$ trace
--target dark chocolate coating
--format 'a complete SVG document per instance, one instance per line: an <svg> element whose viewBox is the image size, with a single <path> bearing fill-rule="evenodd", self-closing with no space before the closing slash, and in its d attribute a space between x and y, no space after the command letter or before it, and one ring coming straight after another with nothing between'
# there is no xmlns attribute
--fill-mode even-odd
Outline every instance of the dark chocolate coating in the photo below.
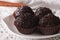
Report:
<svg viewBox="0 0 60 40"><path fill-rule="evenodd" d="M58 25L60 20L59 19L59 18L52 14L48 14L46 15L39 20L39 24L42 25L49 25L47 26L52 25Z"/></svg>
<svg viewBox="0 0 60 40"><path fill-rule="evenodd" d="M14 12L13 16L16 18L23 14L31 15L34 15L34 13L31 8L27 6L22 6L24 7L20 7ZM27 15L25 15L25 16L26 16Z"/></svg>
<svg viewBox="0 0 60 40"><path fill-rule="evenodd" d="M19 23L15 21L14 20L14 24L20 33L25 34L32 34L35 30L36 28L35 27L31 28L24 28L20 26L19 27Z"/></svg>
<svg viewBox="0 0 60 40"><path fill-rule="evenodd" d="M51 9L44 7L40 7L36 10L35 14L37 14L41 17L40 18L44 16L44 15L51 14L52 13Z"/></svg>
<svg viewBox="0 0 60 40"><path fill-rule="evenodd" d="M19 17L18 16L16 20L15 20L18 26L20 27L21 26L23 28L32 28L38 25L38 21L36 17L32 17L31 19L29 18L24 19Z"/></svg>

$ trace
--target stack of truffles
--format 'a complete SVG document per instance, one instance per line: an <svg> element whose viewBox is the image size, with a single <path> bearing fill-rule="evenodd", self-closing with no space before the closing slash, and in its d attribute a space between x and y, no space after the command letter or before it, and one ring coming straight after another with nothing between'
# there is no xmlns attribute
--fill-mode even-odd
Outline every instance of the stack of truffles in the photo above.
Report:
<svg viewBox="0 0 60 40"><path fill-rule="evenodd" d="M14 24L20 33L27 34L31 34L35 32L37 29L39 33L45 35L50 35L58 33L59 31L60 19L52 13L52 12L49 8L43 7L39 7L34 13L31 8L27 6L22 6L24 7L19 7L14 13L13 15L15 19ZM37 14L39 15L36 15Z"/></svg>

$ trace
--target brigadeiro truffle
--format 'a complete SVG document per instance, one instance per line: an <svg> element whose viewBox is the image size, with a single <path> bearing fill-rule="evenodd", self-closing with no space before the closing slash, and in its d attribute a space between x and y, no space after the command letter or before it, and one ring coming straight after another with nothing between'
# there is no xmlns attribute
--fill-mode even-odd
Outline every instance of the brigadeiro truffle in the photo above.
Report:
<svg viewBox="0 0 60 40"><path fill-rule="evenodd" d="M38 30L42 33L40 34L49 35L55 34L59 32L59 18L54 15L53 15L52 11L48 8L47 8L43 7L45 8L40 9L42 8L38 9L41 11L37 13L39 13L39 23ZM48 9L48 10L47 11L47 9Z"/></svg>
<svg viewBox="0 0 60 40"><path fill-rule="evenodd" d="M24 34L30 34L34 32L32 31L34 31L36 27L35 28L36 24L36 16L35 18L34 13L31 8L27 6L23 6L23 7L18 8L18 10L13 14L15 18L16 19L14 23L18 30L20 32Z"/></svg>

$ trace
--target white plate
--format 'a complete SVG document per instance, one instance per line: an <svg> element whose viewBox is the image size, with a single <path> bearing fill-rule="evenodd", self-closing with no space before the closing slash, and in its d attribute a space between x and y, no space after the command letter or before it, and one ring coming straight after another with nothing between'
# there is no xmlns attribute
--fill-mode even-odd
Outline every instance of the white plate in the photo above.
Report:
<svg viewBox="0 0 60 40"><path fill-rule="evenodd" d="M37 39L47 38L54 37L60 35L60 33L52 35L42 35L38 34L26 35L22 34L19 32L18 31L14 24L14 19L13 15L9 15L11 16L6 17L4 20L8 27L13 33L14 31L14 35L15 34L22 37L22 38L26 38Z"/></svg>

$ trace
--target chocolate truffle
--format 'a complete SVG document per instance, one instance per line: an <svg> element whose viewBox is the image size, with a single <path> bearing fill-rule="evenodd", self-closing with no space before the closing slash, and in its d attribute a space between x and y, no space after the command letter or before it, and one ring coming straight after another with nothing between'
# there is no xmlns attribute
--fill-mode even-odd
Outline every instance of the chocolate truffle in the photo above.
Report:
<svg viewBox="0 0 60 40"><path fill-rule="evenodd" d="M17 28L19 31L20 32L24 34L30 34L35 30L37 23L36 17L34 13L31 8L27 6L22 6L24 7L18 8L18 9L14 14L15 19L15 23L14 23Z"/></svg>

